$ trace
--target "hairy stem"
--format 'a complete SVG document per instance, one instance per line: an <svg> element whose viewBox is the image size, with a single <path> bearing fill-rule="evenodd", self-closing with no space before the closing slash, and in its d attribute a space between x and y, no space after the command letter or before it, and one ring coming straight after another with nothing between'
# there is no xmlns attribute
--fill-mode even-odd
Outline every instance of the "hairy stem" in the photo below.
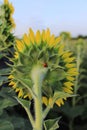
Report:
<svg viewBox="0 0 87 130"><path fill-rule="evenodd" d="M34 100L35 114L35 125L33 126L33 130L42 130L43 128L42 127L43 123L43 119L42 112L43 114L42 107L42 83L47 72L47 69L46 68L42 68L41 66L37 64L37 65L33 67L31 74L31 78L32 78L34 84L33 88L33 92L34 92L36 96L35 95Z"/></svg>
<svg viewBox="0 0 87 130"><path fill-rule="evenodd" d="M34 91L37 96L34 98L35 114L35 124L34 128L35 126L34 130L42 130L42 121L43 123L42 115L43 111L42 113L42 96L41 87L39 83L37 82L34 86Z"/></svg>

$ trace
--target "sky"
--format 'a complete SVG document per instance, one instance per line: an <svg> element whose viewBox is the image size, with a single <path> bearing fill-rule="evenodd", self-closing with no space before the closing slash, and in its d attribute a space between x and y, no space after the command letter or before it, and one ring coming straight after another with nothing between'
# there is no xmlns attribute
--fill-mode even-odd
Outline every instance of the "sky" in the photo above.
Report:
<svg viewBox="0 0 87 130"><path fill-rule="evenodd" d="M35 31L39 29L40 30L48 28L50 28L51 32L58 36L62 31L66 31L71 33L71 36L75 37L79 35L83 35L83 36L87 35L87 0L9 0L13 5L15 9L14 15L13 15L16 25L16 27L14 31L15 35L20 36L26 32L27 32L30 27Z"/></svg>

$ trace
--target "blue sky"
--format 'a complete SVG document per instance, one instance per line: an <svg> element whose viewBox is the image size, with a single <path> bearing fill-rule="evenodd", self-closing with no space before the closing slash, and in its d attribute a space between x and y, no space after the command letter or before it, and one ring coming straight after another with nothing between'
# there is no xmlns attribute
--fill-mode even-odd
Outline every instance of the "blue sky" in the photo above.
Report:
<svg viewBox="0 0 87 130"><path fill-rule="evenodd" d="M32 27L35 32L38 29L42 30L43 29L50 28L51 32L55 34L55 35L59 35L60 32L64 31L68 31L70 32L72 36L76 36L81 34L83 35L87 35L87 0L10 0L8 1L12 2L15 9L14 17L16 24L16 29L14 30L15 34L19 36L28 31L28 28Z"/></svg>

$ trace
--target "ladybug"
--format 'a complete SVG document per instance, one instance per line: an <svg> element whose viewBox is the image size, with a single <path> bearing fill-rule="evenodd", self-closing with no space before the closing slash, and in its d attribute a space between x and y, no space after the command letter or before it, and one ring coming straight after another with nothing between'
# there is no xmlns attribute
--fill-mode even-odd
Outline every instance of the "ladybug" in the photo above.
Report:
<svg viewBox="0 0 87 130"><path fill-rule="evenodd" d="M43 65L44 67L48 67L47 63L44 63Z"/></svg>

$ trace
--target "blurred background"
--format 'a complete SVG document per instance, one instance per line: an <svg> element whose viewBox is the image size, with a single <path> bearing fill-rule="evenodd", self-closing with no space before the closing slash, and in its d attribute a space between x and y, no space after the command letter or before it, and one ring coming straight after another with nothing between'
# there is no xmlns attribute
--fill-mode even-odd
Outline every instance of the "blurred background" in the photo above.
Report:
<svg viewBox="0 0 87 130"><path fill-rule="evenodd" d="M38 29L42 30L43 29L50 28L51 32L55 34L57 37L62 31L66 31L70 32L73 37L75 37L79 35L81 35L85 36L87 33L87 25L86 27L87 20L87 16L86 18L87 12L87 1L85 0L49 0L13 0L9 0L13 5L15 9L15 11L13 15L16 25L16 29L14 31L15 34L19 36L21 36L24 32L29 31L27 30L31 27L35 32Z"/></svg>

